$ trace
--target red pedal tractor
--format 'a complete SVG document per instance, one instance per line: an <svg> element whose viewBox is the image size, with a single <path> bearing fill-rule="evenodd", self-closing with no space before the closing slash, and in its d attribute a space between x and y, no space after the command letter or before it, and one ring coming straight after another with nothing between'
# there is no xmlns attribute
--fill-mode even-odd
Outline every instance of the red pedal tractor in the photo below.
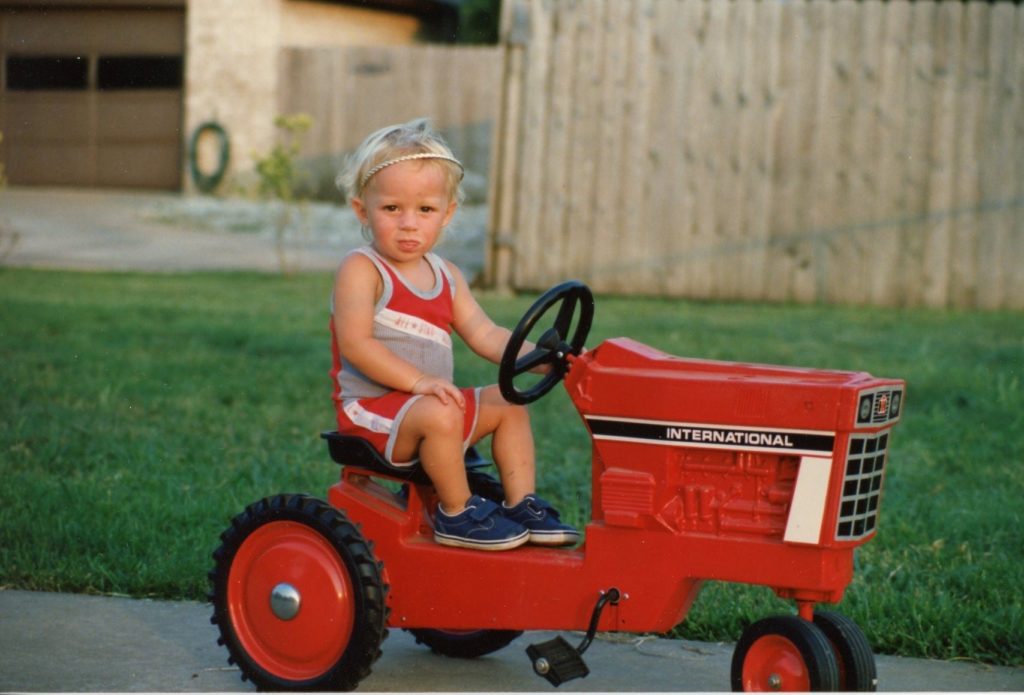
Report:
<svg viewBox="0 0 1024 695"><path fill-rule="evenodd" d="M585 285L569 281L550 290L531 307L515 329L499 369L499 384L507 400L531 403L562 380L592 437L592 513L583 544L572 550L527 546L497 554L441 546L433 541L432 516L438 501L423 471L391 467L363 440L326 433L330 454L342 467L340 481L329 488L327 502L303 495L277 495L252 504L223 532L211 574L214 623L242 675L264 689L353 689L369 673L388 627L405 628L438 653L471 658L502 648L526 630L588 630L578 648L559 637L527 649L535 671L556 685L589 672L581 657L596 631L667 632L683 620L705 579L763 585L796 603L796 615L768 617L746 628L735 649L731 677L734 690L875 690L875 660L863 632L850 620L834 612L814 610L817 603L839 603L852 576L854 549L875 535L891 429L901 416L904 382L856 373L676 358L628 339L612 339L581 355L593 314L593 298ZM468 461L473 492L501 500L501 484ZM556 305L556 319L528 354L515 359L535 324ZM554 368L532 387L520 391L512 380L542 363Z"/></svg>

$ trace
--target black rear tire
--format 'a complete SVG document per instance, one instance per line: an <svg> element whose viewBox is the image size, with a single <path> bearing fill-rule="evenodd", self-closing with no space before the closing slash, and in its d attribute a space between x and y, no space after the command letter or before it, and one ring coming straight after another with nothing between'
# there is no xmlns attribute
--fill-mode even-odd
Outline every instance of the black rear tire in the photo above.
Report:
<svg viewBox="0 0 1024 695"><path fill-rule="evenodd" d="M505 647L521 635L523 631L501 630L453 631L414 628L408 631L414 635L417 642L430 648L433 652L449 657L471 659L492 653Z"/></svg>
<svg viewBox="0 0 1024 695"><path fill-rule="evenodd" d="M522 631L484 629L467 631L452 631L428 628L413 628L407 630L416 637L416 642L430 648L433 652L449 657L471 659L488 654L503 648L522 634ZM467 471L469 487L472 493L500 504L505 500L504 490L500 481L483 471L471 469Z"/></svg>

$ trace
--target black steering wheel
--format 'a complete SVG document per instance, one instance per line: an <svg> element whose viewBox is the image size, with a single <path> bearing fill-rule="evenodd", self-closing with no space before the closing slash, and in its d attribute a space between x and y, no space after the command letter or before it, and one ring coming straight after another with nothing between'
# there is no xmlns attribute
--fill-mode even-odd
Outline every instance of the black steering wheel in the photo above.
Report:
<svg viewBox="0 0 1024 695"><path fill-rule="evenodd" d="M594 312L594 300L590 288L578 281L570 280L553 287L540 297L527 311L512 332L499 364L498 384L503 397L510 403L524 405L535 401L550 391L564 376L568 368L568 355L580 355L590 329ZM519 358L519 353L532 329L548 310L557 304L559 308L553 326L544 332L538 340L534 349ZM550 371L538 382L528 389L520 390L513 384L514 378L545 364L551 365ZM578 312L579 320L570 340L568 333Z"/></svg>

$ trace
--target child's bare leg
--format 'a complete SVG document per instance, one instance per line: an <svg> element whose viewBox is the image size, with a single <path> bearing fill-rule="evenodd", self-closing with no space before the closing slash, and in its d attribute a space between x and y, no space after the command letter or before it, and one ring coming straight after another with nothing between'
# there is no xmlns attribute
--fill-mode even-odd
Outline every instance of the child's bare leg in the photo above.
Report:
<svg viewBox="0 0 1024 695"><path fill-rule="evenodd" d="M572 545L579 541L580 534L576 529L561 521L557 510L535 494L535 453L528 413L524 407L507 403L496 386L482 390L477 428L474 434L475 439L493 432L492 453L501 473L506 499L503 513L506 518L525 527L529 533L530 542L550 546Z"/></svg>
<svg viewBox="0 0 1024 695"><path fill-rule="evenodd" d="M535 492L535 456L533 436L528 413L525 407L508 403L501 395L497 386L488 386L481 391L477 424L473 437L474 442L492 433L492 453L500 472L506 496L506 504L510 506L517 504L527 495Z"/></svg>
<svg viewBox="0 0 1024 695"><path fill-rule="evenodd" d="M469 489L464 464L463 445L464 411L453 402L445 405L438 398L427 396L417 400L406 413L393 448L393 456L395 461L406 461L418 456L425 471L431 479L438 494L443 510L447 513L453 515L461 511L471 494Z"/></svg>

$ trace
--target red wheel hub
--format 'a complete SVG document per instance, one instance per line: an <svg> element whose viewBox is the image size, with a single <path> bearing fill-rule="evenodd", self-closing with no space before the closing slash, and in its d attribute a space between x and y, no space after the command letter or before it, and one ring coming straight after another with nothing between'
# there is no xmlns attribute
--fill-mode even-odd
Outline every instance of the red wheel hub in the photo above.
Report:
<svg viewBox="0 0 1024 695"><path fill-rule="evenodd" d="M778 635L766 635L756 640L751 646L743 662L743 690L748 691L810 691L810 675L804 659L799 650L790 640Z"/></svg>
<svg viewBox="0 0 1024 695"><path fill-rule="evenodd" d="M354 619L355 606L349 575L337 550L319 533L305 524L289 521L275 521L262 526L248 536L237 551L229 572L227 590L227 601L232 626L241 646L260 667L279 678L298 681L320 676L338 662L350 640Z"/></svg>

